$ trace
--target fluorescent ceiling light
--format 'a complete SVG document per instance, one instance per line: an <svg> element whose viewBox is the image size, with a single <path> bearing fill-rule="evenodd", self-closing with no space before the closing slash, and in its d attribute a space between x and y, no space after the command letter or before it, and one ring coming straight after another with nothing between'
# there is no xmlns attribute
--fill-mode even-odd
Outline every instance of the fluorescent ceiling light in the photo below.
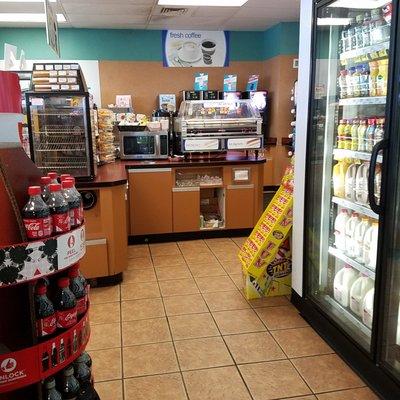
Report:
<svg viewBox="0 0 400 400"><path fill-rule="evenodd" d="M43 0L0 0L0 3L17 3L15 2L22 3L31 3L29 2L43 3ZM54 3L58 2L56 1L58 0L49 0L49 2Z"/></svg>
<svg viewBox="0 0 400 400"><path fill-rule="evenodd" d="M360 9L373 9L377 8L382 7L390 2L389 0L364 0L359 2L352 0L338 0L328 6L329 7L339 8Z"/></svg>
<svg viewBox="0 0 400 400"><path fill-rule="evenodd" d="M318 18L317 21L317 25L320 26L346 26L350 24L351 23L351 19L349 18Z"/></svg>
<svg viewBox="0 0 400 400"><path fill-rule="evenodd" d="M248 0L158 0L158 5L165 6L221 6L240 7L244 5Z"/></svg>
<svg viewBox="0 0 400 400"><path fill-rule="evenodd" d="M37 23L46 22L46 15L43 13L0 13L0 22L28 22ZM65 23L66 19L64 15L62 14L57 14L57 21L60 23Z"/></svg>

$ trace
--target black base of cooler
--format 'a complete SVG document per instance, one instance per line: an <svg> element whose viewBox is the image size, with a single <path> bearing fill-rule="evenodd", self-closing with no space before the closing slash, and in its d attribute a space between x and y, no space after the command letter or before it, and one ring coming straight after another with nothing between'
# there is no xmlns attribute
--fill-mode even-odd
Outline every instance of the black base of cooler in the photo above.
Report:
<svg viewBox="0 0 400 400"><path fill-rule="evenodd" d="M178 233L156 234L150 235L146 235L128 236L128 244L131 245L137 244L156 243L191 240L216 238L233 237L249 236L252 230L253 229L240 229L228 230L224 229L208 230L194 232Z"/></svg>
<svg viewBox="0 0 400 400"><path fill-rule="evenodd" d="M378 366L363 352L359 349L309 300L301 297L292 289L291 301L300 312L300 313L306 320L318 333L353 370L357 372L366 383L384 400L396 400L400 399L400 386Z"/></svg>
<svg viewBox="0 0 400 400"><path fill-rule="evenodd" d="M116 285L122 282L123 278L123 274L122 272L120 273L115 275L109 276L90 279L88 279L91 288L102 287L104 287Z"/></svg>

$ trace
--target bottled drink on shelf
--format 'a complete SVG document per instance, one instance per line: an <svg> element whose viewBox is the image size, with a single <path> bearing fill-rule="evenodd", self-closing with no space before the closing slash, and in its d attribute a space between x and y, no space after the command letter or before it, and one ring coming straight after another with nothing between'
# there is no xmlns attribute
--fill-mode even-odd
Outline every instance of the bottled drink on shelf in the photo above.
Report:
<svg viewBox="0 0 400 400"><path fill-rule="evenodd" d="M77 307L77 316L83 315L87 309L87 295L86 280L80 274L79 267L78 263L73 266L69 270L70 285L69 286L71 291L74 295L76 299Z"/></svg>
<svg viewBox="0 0 400 400"><path fill-rule="evenodd" d="M67 180L71 180L73 184L72 189L72 191L75 195L77 199L79 199L80 204L79 211L79 218L80 224L82 224L84 219L84 217L83 202L82 197L78 190L76 189L75 184L75 178L71 176L68 178L65 179Z"/></svg>
<svg viewBox="0 0 400 400"><path fill-rule="evenodd" d="M347 122L346 120L342 119L342 121L341 119L337 128L337 148L340 149L344 149L345 147L345 137L344 133Z"/></svg>
<svg viewBox="0 0 400 400"><path fill-rule="evenodd" d="M349 69L353 69L352 76L352 83L353 93L353 97L360 97L361 95L361 80L362 68L359 64L357 67L353 67Z"/></svg>
<svg viewBox="0 0 400 400"><path fill-rule="evenodd" d="M71 178L71 175L69 174L61 174L60 176L60 180L61 184L65 179L67 179Z"/></svg>
<svg viewBox="0 0 400 400"><path fill-rule="evenodd" d="M79 393L80 387L78 380L74 376L74 370L73 366L69 366L63 370L62 381L60 387L62 395L63 400L73 400L77 399Z"/></svg>
<svg viewBox="0 0 400 400"><path fill-rule="evenodd" d="M352 67L347 70L346 79L347 86L346 84L347 93L347 97L350 98L355 97L354 94L354 88L353 75L355 72L355 67Z"/></svg>
<svg viewBox="0 0 400 400"><path fill-rule="evenodd" d="M373 270L377 269L376 268L377 252L378 239L379 229L378 221L374 221L369 229L366 231L363 244L363 262L365 266Z"/></svg>
<svg viewBox="0 0 400 400"><path fill-rule="evenodd" d="M362 14L360 14L356 16L355 35L356 48L359 49L363 48L364 47L363 34L363 27L364 15Z"/></svg>
<svg viewBox="0 0 400 400"><path fill-rule="evenodd" d="M340 93L340 98L343 99L349 97L347 93L347 70L341 70L338 78L338 82Z"/></svg>
<svg viewBox="0 0 400 400"><path fill-rule="evenodd" d="M51 236L52 232L52 219L49 208L43 200L41 196L41 188L38 186L30 186L28 189L28 193L30 197L29 200L22 210L22 217L28 240L37 240Z"/></svg>
<svg viewBox="0 0 400 400"><path fill-rule="evenodd" d="M345 176L347 171L348 165L344 160L339 160L333 169L333 188L334 196L340 197L343 198L345 197Z"/></svg>
<svg viewBox="0 0 400 400"><path fill-rule="evenodd" d="M358 275L357 271L350 266L346 265L341 269L339 270L335 276L334 281L334 299L344 307L348 307L349 305L350 291L351 287L356 279Z"/></svg>
<svg viewBox="0 0 400 400"><path fill-rule="evenodd" d="M347 39L349 44L349 50L355 50L356 48L356 43L355 30L356 24L355 15L352 19L351 17L350 26L348 30L348 35Z"/></svg>
<svg viewBox="0 0 400 400"><path fill-rule="evenodd" d="M370 73L369 66L368 64L363 64L359 66L361 73L359 80L360 82L360 96L362 97L366 97L370 96L369 83L369 77Z"/></svg>
<svg viewBox="0 0 400 400"><path fill-rule="evenodd" d="M351 144L352 140L351 135L352 122L351 120L347 120L347 122L344 128L344 149L346 149L350 150L351 148Z"/></svg>
<svg viewBox="0 0 400 400"><path fill-rule="evenodd" d="M44 383L44 395L43 399L46 400L63 400L63 398L61 394L56 388L56 383L54 378L48 378Z"/></svg>
<svg viewBox="0 0 400 400"><path fill-rule="evenodd" d="M363 120L360 120L357 134L358 138L358 146L357 150L362 152L366 150L366 138L367 124L367 120L365 119L361 119Z"/></svg>
<svg viewBox="0 0 400 400"><path fill-rule="evenodd" d="M354 119L352 123L351 130L351 150L357 151L358 149L358 135L359 121L358 119Z"/></svg>
<svg viewBox="0 0 400 400"><path fill-rule="evenodd" d="M37 284L35 292L35 309L36 327L37 337L44 337L53 334L56 330L57 326L56 321L57 323L56 316L53 304L47 297L47 289L46 285L42 284Z"/></svg>
<svg viewBox="0 0 400 400"><path fill-rule="evenodd" d="M43 176L42 178L41 176L42 195L43 200L46 202L47 202L50 196L50 191L49 186L51 182L51 178L47 176Z"/></svg>
<svg viewBox="0 0 400 400"><path fill-rule="evenodd" d="M376 95L379 96L386 96L387 94L388 71L388 59L378 60L378 74L376 80Z"/></svg>
<svg viewBox="0 0 400 400"><path fill-rule="evenodd" d="M341 38L339 42L339 52L346 52L350 50L350 44L348 40L348 27L344 27L341 32Z"/></svg>
<svg viewBox="0 0 400 400"><path fill-rule="evenodd" d="M57 184L58 183L59 183L57 179L58 178L58 174L55 172L50 172L46 175L51 178L51 183Z"/></svg>
<svg viewBox="0 0 400 400"><path fill-rule="evenodd" d="M375 118L371 118L369 119L368 120L368 125L365 136L366 136L365 146L365 150L368 152L372 152L372 150L374 146L375 131L376 127L376 122Z"/></svg>
<svg viewBox="0 0 400 400"><path fill-rule="evenodd" d="M358 164L354 163L348 167L348 168L346 172L345 179L345 198L349 200L354 202L356 199L355 190L356 182L356 178L358 166Z"/></svg>
<svg viewBox="0 0 400 400"><path fill-rule="evenodd" d="M354 253L354 257L358 262L362 263L363 262L363 258L364 238L366 233L370 226L369 220L367 217L363 216L360 223L359 222L355 228L355 240Z"/></svg>
<svg viewBox="0 0 400 400"><path fill-rule="evenodd" d="M382 28L386 23L383 17L382 13L382 9L378 8L371 10L371 44L373 45L378 44L383 42L383 33Z"/></svg>
<svg viewBox="0 0 400 400"><path fill-rule="evenodd" d="M356 178L356 185L355 189L356 195L356 202L363 205L367 205L368 203L368 181L369 167L369 163L367 162L363 162L358 168Z"/></svg>
<svg viewBox="0 0 400 400"><path fill-rule="evenodd" d="M385 120L384 118L381 118L376 121L377 122L376 127L374 133L374 137L373 141L374 145L375 145L384 139Z"/></svg>
<svg viewBox="0 0 400 400"><path fill-rule="evenodd" d="M67 329L71 327L77 323L77 304L76 299L69 287L70 282L69 278L64 277L58 280L58 290L56 293L54 301L54 305L56 309L57 323L57 327Z"/></svg>
<svg viewBox="0 0 400 400"><path fill-rule="evenodd" d="M385 41L389 41L390 37L391 24L392 14L392 3L387 3L382 9L383 13L383 17L386 24L382 26L382 40Z"/></svg>
<svg viewBox="0 0 400 400"><path fill-rule="evenodd" d="M62 183L62 193L64 197L68 204L69 210L70 222L71 228L75 228L81 225L82 221L81 220L81 198L78 197L73 189L73 181L69 179L65 179Z"/></svg>
<svg viewBox="0 0 400 400"><path fill-rule="evenodd" d="M334 225L335 247L340 250L344 252L346 249L346 239L345 232L346 224L349 218L349 215L346 209L342 209L338 214L335 220Z"/></svg>
<svg viewBox="0 0 400 400"><path fill-rule="evenodd" d="M381 185L382 181L382 172L380 164L378 164L376 170L375 174L374 191L375 200L377 204L380 204Z"/></svg>
<svg viewBox="0 0 400 400"><path fill-rule="evenodd" d="M81 388L77 399L80 400L100 400L100 398L98 394L90 382L84 382L81 386Z"/></svg>
<svg viewBox="0 0 400 400"><path fill-rule="evenodd" d="M362 318L363 322L367 327L371 329L372 327L373 316L374 302L374 290L372 287L367 293L364 298L363 303L363 311Z"/></svg>
<svg viewBox="0 0 400 400"><path fill-rule="evenodd" d="M86 364L90 369L92 366L92 360L89 354L86 351L82 353L80 357Z"/></svg>
<svg viewBox="0 0 400 400"><path fill-rule="evenodd" d="M379 65L377 61L373 61L369 63L369 68L370 72L369 77L369 92L371 97L373 97L377 96L377 79L379 72Z"/></svg>
<svg viewBox="0 0 400 400"><path fill-rule="evenodd" d="M363 301L368 291L374 288L374 282L370 278L366 276L361 274L361 275L353 284L350 291L350 309L357 315L362 319L363 313Z"/></svg>
<svg viewBox="0 0 400 400"><path fill-rule="evenodd" d="M69 231L71 227L70 225L70 221L69 206L62 193L60 184L50 184L50 197L47 203L49 207L52 218L53 232L57 234Z"/></svg>
<svg viewBox="0 0 400 400"><path fill-rule="evenodd" d="M75 377L77 378L80 384L82 384L85 382L91 382L91 368L88 367L86 363L86 357L79 356L75 361L74 364Z"/></svg>
<svg viewBox="0 0 400 400"><path fill-rule="evenodd" d="M364 16L363 23L362 31L363 35L363 46L366 47L371 45L371 29L370 31L371 17L370 15L367 11Z"/></svg>
<svg viewBox="0 0 400 400"><path fill-rule="evenodd" d="M354 257L355 253L355 229L358 224L360 221L358 213L353 212L350 217L346 223L345 231L346 237L346 252L347 256L352 257Z"/></svg>

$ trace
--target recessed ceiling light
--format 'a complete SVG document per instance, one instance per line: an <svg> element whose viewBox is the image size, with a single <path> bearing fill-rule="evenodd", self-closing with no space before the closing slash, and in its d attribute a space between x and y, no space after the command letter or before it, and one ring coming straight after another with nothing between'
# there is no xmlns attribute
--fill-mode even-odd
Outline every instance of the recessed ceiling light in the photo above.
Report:
<svg viewBox="0 0 400 400"><path fill-rule="evenodd" d="M0 13L0 22L28 22L37 23L46 22L46 15L43 13ZM65 23L66 19L64 15L62 14L57 14L57 21L60 23Z"/></svg>
<svg viewBox="0 0 400 400"><path fill-rule="evenodd" d="M35 2L40 3L38 2L43 3L43 0L0 0L0 2L11 3L16 3L14 2L22 3ZM54 3L58 2L56 1L58 0L49 0L49 2Z"/></svg>
<svg viewBox="0 0 400 400"><path fill-rule="evenodd" d="M158 5L167 6L220 6L240 7L244 5L248 0L158 0Z"/></svg>
<svg viewBox="0 0 400 400"><path fill-rule="evenodd" d="M318 18L317 21L317 25L320 26L346 26L350 24L351 22L351 18Z"/></svg>
<svg viewBox="0 0 400 400"><path fill-rule="evenodd" d="M362 0L364 1L358 3L353 0L338 0L328 6L329 7L339 8L360 9L373 9L377 8L382 7L387 4L388 4L389 0Z"/></svg>

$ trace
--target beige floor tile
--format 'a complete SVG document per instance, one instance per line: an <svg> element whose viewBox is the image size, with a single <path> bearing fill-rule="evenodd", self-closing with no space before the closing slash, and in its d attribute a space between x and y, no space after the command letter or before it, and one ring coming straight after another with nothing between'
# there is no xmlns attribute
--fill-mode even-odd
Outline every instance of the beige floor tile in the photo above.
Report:
<svg viewBox="0 0 400 400"><path fill-rule="evenodd" d="M317 395L318 400L377 400L379 399L369 388L365 387L364 388L352 389L322 394Z"/></svg>
<svg viewBox="0 0 400 400"><path fill-rule="evenodd" d="M240 251L239 250L236 244L231 240L228 242L222 242L215 244L209 244L209 246L215 254L225 252L234 252L238 253Z"/></svg>
<svg viewBox="0 0 400 400"><path fill-rule="evenodd" d="M123 364L124 378L130 377L150 375L178 372L179 369L173 345L170 341L165 343L160 343L134 346L123 348Z"/></svg>
<svg viewBox="0 0 400 400"><path fill-rule="evenodd" d="M87 348L89 350L99 350L118 347L121 347L121 328L120 323L111 323L109 324L103 324L95 325L91 326L91 333L89 342Z"/></svg>
<svg viewBox="0 0 400 400"><path fill-rule="evenodd" d="M365 386L362 380L336 355L332 354L333 355L325 355L293 359L292 362L310 387L314 393L318 393L330 391L347 389Z"/></svg>
<svg viewBox="0 0 400 400"><path fill-rule="evenodd" d="M236 368L232 366L230 367L225 367L194 371L182 372L190 400L250 400L251 398Z"/></svg>
<svg viewBox="0 0 400 400"><path fill-rule="evenodd" d="M123 400L123 381L121 380L113 380L115 381L100 382L95 384L95 388L101 400Z"/></svg>
<svg viewBox="0 0 400 400"><path fill-rule="evenodd" d="M310 327L306 327L304 328L299 328L273 331L272 335L285 352L289 358L300 357L333 353L333 351L319 335Z"/></svg>
<svg viewBox="0 0 400 400"><path fill-rule="evenodd" d="M213 312L213 317L214 317L219 329L223 335L235 334L242 333L247 333L261 331L266 331L265 327L259 319L253 310L249 309L245 309L243 310L224 311L218 312Z"/></svg>
<svg viewBox="0 0 400 400"><path fill-rule="evenodd" d="M145 283L135 283L131 284L121 285L121 300L131 300L149 298L156 298L161 296L157 282L147 282Z"/></svg>
<svg viewBox="0 0 400 400"><path fill-rule="evenodd" d="M241 274L242 272L242 265L240 261L238 260L234 262L221 262L222 266L226 272L230 275L235 274Z"/></svg>
<svg viewBox="0 0 400 400"><path fill-rule="evenodd" d="M104 323L120 323L120 302L112 302L114 303L94 304L90 305L90 324L92 325Z"/></svg>
<svg viewBox="0 0 400 400"><path fill-rule="evenodd" d="M227 276L222 276L220 277L199 277L195 279L199 288L202 293L216 292L220 292L236 290L235 286L231 279Z"/></svg>
<svg viewBox="0 0 400 400"><path fill-rule="evenodd" d="M243 291L243 275L241 274L230 274L230 277L231 279L239 290L242 291Z"/></svg>
<svg viewBox="0 0 400 400"><path fill-rule="evenodd" d="M273 306L287 306L291 305L290 301L284 296L273 296L271 297L264 297L257 299L248 300L252 308L259 308Z"/></svg>
<svg viewBox="0 0 400 400"><path fill-rule="evenodd" d="M223 366L233 365L234 363L224 342L221 337L212 337L208 338L204 338L176 341L175 346L181 370L189 370L209 368Z"/></svg>
<svg viewBox="0 0 400 400"><path fill-rule="evenodd" d="M194 277L222 276L226 276L226 272L216 260L215 262L202 264L188 264L189 268L191 272Z"/></svg>
<svg viewBox="0 0 400 400"><path fill-rule="evenodd" d="M222 264L228 264L235 263L239 261L238 254L238 247L237 249L236 245L234 250L230 250L214 252L214 254L217 258Z"/></svg>
<svg viewBox="0 0 400 400"><path fill-rule="evenodd" d="M195 295L177 296L163 298L167 316L193 314L209 312L207 306L205 302L200 294L193 294Z"/></svg>
<svg viewBox="0 0 400 400"><path fill-rule="evenodd" d="M123 346L129 346L143 344L166 342L171 340L170 332L166 318L158 318L154 319L150 319L125 322L122 325L122 340Z"/></svg>
<svg viewBox="0 0 400 400"><path fill-rule="evenodd" d="M199 293L199 291L194 280L192 279L186 279L166 281L161 281L159 282L161 293L163 297L192 294Z"/></svg>
<svg viewBox="0 0 400 400"><path fill-rule="evenodd" d="M218 262L216 258L211 252L207 253L202 253L195 252L187 254L184 255L185 259L188 264L188 265L195 264L201 264L214 263Z"/></svg>
<svg viewBox="0 0 400 400"><path fill-rule="evenodd" d="M285 400L317 400L317 397L313 396L315 395L310 395L308 396L303 396L297 397L285 398Z"/></svg>
<svg viewBox="0 0 400 400"><path fill-rule="evenodd" d="M231 239L226 237L221 237L223 238L216 238L204 239L204 242L210 247L219 245L224 244L228 244L232 243L232 241Z"/></svg>
<svg viewBox="0 0 400 400"><path fill-rule="evenodd" d="M124 380L125 388L125 399L130 400L186 400L187 398L183 384L181 374L175 373L174 374L170 374L150 376L126 379Z"/></svg>
<svg viewBox="0 0 400 400"><path fill-rule="evenodd" d="M128 258L138 258L149 257L150 255L149 248L147 244L143 244L141 245L134 245L128 246Z"/></svg>
<svg viewBox="0 0 400 400"><path fill-rule="evenodd" d="M127 269L130 270L152 268L153 266L152 260L150 256L145 256L147 257L140 257L136 258L128 259L128 264Z"/></svg>
<svg viewBox="0 0 400 400"><path fill-rule="evenodd" d="M286 357L282 350L268 332L261 332L257 333L251 333L234 335L224 336L225 341L229 349L237 364L246 363L251 363L276 360L285 359Z"/></svg>
<svg viewBox="0 0 400 400"><path fill-rule="evenodd" d="M153 257L156 256L175 255L179 255L181 254L180 250L175 242L170 242L168 243L163 243L151 244L149 245L150 249L150 251Z"/></svg>
<svg viewBox="0 0 400 400"><path fill-rule="evenodd" d="M204 337L219 336L218 329L209 313L202 314L195 314L176 316L172 316L168 317L173 338L173 340L187 339Z"/></svg>
<svg viewBox="0 0 400 400"><path fill-rule="evenodd" d="M221 311L230 310L245 309L250 308L249 304L238 290L233 291L208 293L204 293L203 296L208 306L211 311Z"/></svg>
<svg viewBox="0 0 400 400"><path fill-rule="evenodd" d="M122 317L122 321L129 321L161 317L165 316L163 305L161 298L155 298L153 299L144 299L124 301L121 302Z"/></svg>
<svg viewBox="0 0 400 400"><path fill-rule="evenodd" d="M255 400L261 400L278 399L288 397L307 395L312 393L291 363L287 360L281 361L276 361L253 364L240 365L239 369L252 395Z"/></svg>
<svg viewBox="0 0 400 400"><path fill-rule="evenodd" d="M153 263L155 267L166 267L170 266L173 267L181 265L186 265L185 261L182 255L178 254L176 255L175 255L153 256Z"/></svg>
<svg viewBox="0 0 400 400"><path fill-rule="evenodd" d="M192 278L192 276L189 269L185 266L178 266L176 267L167 267L157 268L156 271L157 279L160 281L176 280L181 279L185 279Z"/></svg>
<svg viewBox="0 0 400 400"><path fill-rule="evenodd" d="M266 325L269 330L285 329L303 327L308 326L307 322L301 317L296 309L292 306L279 306L275 307L267 307L254 309Z"/></svg>
<svg viewBox="0 0 400 400"><path fill-rule="evenodd" d="M178 245L183 254L187 253L191 253L195 252L199 253L210 252L210 251L208 247L203 240L191 240L189 241L184 241L178 242Z"/></svg>
<svg viewBox="0 0 400 400"><path fill-rule="evenodd" d="M147 269L128 270L123 273L123 280L122 284L138 283L147 282L154 282L156 281L156 277L155 273L154 268L145 268Z"/></svg>
<svg viewBox="0 0 400 400"><path fill-rule="evenodd" d="M235 242L236 245L240 247L244 244L248 237L246 236L244 237L233 237L231 238L233 242Z"/></svg>
<svg viewBox="0 0 400 400"><path fill-rule="evenodd" d="M122 369L121 348L113 348L115 349L98 350L89 352L92 359L93 376L97 384L97 382L122 379Z"/></svg>
<svg viewBox="0 0 400 400"><path fill-rule="evenodd" d="M91 288L90 291L90 303L93 304L101 304L111 302L120 301L120 288L119 284L114 286L97 288Z"/></svg>

